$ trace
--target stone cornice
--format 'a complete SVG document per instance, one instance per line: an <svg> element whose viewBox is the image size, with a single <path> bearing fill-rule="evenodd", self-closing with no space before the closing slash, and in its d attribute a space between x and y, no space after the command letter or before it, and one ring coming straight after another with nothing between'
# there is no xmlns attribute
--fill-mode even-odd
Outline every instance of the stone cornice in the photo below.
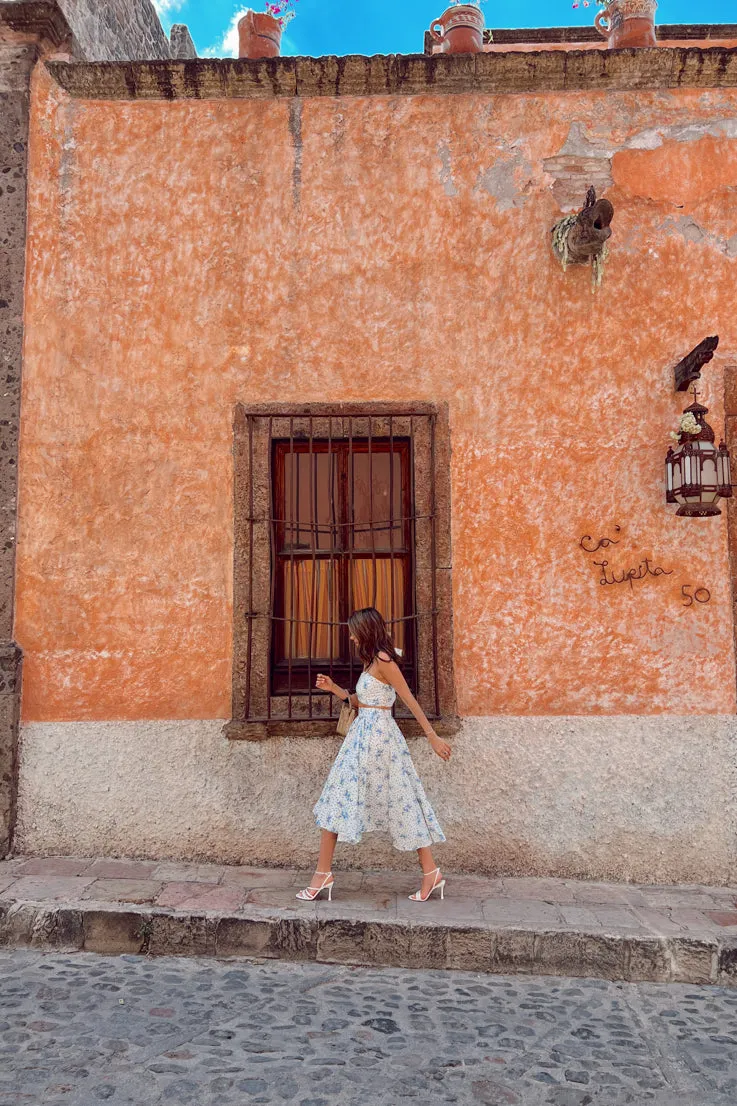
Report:
<svg viewBox="0 0 737 1106"><path fill-rule="evenodd" d="M62 12L54 0L1 0L0 5L0 24L6 25L15 31L36 36L40 39L46 39L55 47L69 46L72 41L72 33Z"/></svg>
<svg viewBox="0 0 737 1106"><path fill-rule="evenodd" d="M507 52L452 56L409 55L281 58L257 60L215 59L112 63L45 63L55 80L74 98L93 100L150 100L350 96L530 93L589 90L618 91L679 88L737 88L737 48L709 48L666 48L614 50Z"/></svg>

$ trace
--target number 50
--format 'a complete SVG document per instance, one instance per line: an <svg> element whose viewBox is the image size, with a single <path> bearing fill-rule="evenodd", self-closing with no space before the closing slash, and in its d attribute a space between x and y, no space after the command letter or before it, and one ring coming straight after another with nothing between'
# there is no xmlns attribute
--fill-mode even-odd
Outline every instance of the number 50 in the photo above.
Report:
<svg viewBox="0 0 737 1106"><path fill-rule="evenodd" d="M695 601L702 604L709 602L711 595L710 591L704 587L700 587L695 590L692 595L690 592L692 585L688 584L683 584L681 590L685 606L692 606Z"/></svg>

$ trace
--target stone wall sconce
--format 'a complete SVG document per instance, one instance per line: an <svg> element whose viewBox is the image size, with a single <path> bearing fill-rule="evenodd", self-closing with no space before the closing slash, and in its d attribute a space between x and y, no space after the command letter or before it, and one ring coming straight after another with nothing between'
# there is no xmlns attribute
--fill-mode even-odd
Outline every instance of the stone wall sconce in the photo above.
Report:
<svg viewBox="0 0 737 1106"><path fill-rule="evenodd" d="M612 233L610 225L614 214L614 207L606 198L596 199L595 187L591 186L587 192L583 208L577 213L565 216L552 227L552 251L565 271L568 264L591 264L594 290L600 285L608 252L607 242Z"/></svg>

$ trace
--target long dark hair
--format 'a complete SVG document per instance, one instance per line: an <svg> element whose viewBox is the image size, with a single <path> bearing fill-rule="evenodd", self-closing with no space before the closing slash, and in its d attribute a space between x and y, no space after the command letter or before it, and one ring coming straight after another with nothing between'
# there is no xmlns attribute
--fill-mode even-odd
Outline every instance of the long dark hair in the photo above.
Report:
<svg viewBox="0 0 737 1106"><path fill-rule="evenodd" d="M355 611L348 620L349 631L358 641L357 651L366 668L370 666L380 653L384 653L392 660L399 663L401 659L395 648L383 617L374 607L367 607Z"/></svg>

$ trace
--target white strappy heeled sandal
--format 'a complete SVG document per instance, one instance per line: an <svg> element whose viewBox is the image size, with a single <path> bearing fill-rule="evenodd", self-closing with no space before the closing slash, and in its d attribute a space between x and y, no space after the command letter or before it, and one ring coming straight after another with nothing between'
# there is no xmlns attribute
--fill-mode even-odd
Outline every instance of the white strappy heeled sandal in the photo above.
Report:
<svg viewBox="0 0 737 1106"><path fill-rule="evenodd" d="M441 900L444 899L444 893L445 879L437 880L441 873L440 867L423 874L428 875L433 875L435 878L432 886L428 892L423 896L421 889L407 897L412 901L418 901L422 902L427 901L435 890L439 889Z"/></svg>
<svg viewBox="0 0 737 1106"><path fill-rule="evenodd" d="M332 891L334 883L332 872L315 872L315 875L322 875L326 877L320 886L316 888L311 885L307 888L301 890L296 894L296 898L300 900L312 901L316 899L324 889L328 891L328 900L332 901Z"/></svg>

